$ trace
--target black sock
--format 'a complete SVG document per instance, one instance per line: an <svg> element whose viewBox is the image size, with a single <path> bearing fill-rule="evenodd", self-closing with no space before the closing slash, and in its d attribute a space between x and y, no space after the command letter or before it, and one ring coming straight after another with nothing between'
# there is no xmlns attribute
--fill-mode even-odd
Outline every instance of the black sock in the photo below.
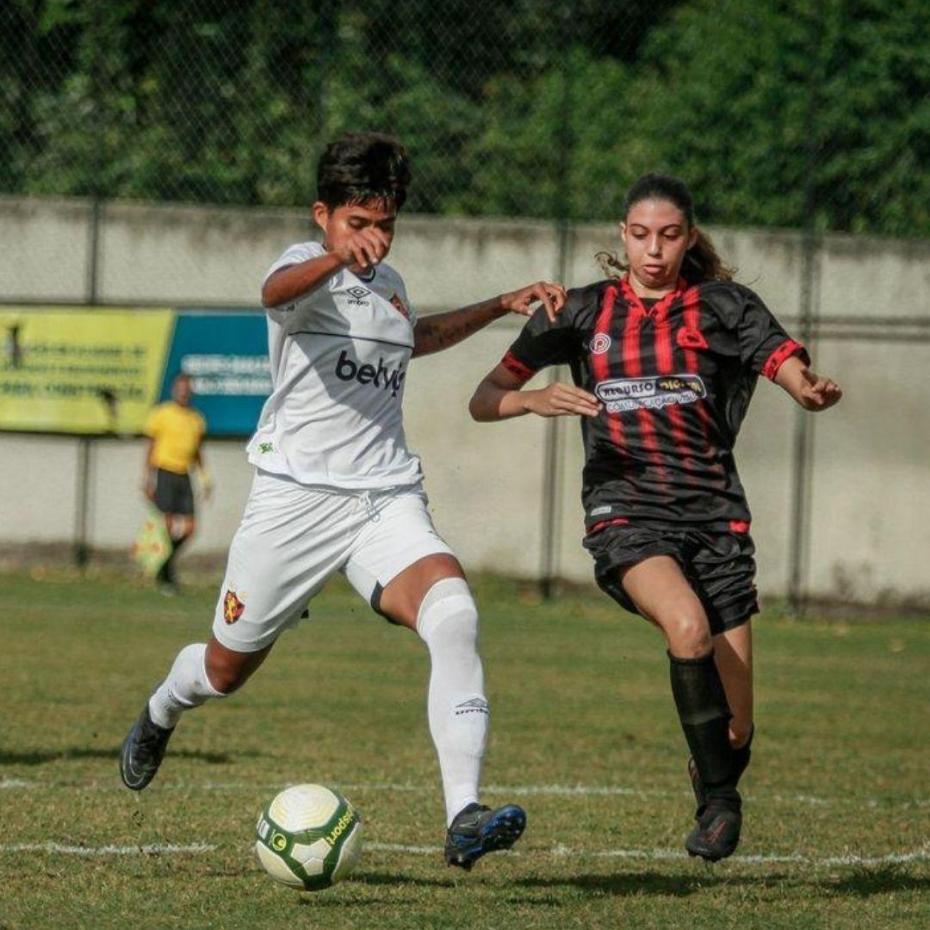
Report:
<svg viewBox="0 0 930 930"><path fill-rule="evenodd" d="M739 803L739 795L736 790L736 783L739 777L736 754L729 741L729 721L732 716L712 653L698 659L681 659L669 654L671 686L682 728L704 786L708 798L719 798Z"/></svg>
<svg viewBox="0 0 930 930"><path fill-rule="evenodd" d="M168 555L155 576L155 581L169 584L173 583L174 576L173 567L173 560L176 549L174 540L169 538L169 543L170 549Z"/></svg>
<svg viewBox="0 0 930 930"><path fill-rule="evenodd" d="M167 558L159 570L156 576L156 580L172 585L176 584L175 561L178 552L190 537L188 536L183 536L179 538L169 537L171 549Z"/></svg>

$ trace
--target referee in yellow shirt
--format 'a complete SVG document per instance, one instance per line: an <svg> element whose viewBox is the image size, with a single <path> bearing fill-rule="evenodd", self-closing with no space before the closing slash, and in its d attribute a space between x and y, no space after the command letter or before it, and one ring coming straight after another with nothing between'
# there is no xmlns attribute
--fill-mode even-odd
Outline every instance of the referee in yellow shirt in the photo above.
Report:
<svg viewBox="0 0 930 930"><path fill-rule="evenodd" d="M193 391L190 376L181 373L172 382L172 399L155 407L146 421L143 432L149 439L145 458L144 493L164 515L172 550L156 576L156 582L170 592L177 588L174 560L181 547L194 533L196 524L193 490L190 475L192 468L197 470L204 497L209 497L212 484L203 462L201 447L206 430L206 422L203 416L191 406Z"/></svg>

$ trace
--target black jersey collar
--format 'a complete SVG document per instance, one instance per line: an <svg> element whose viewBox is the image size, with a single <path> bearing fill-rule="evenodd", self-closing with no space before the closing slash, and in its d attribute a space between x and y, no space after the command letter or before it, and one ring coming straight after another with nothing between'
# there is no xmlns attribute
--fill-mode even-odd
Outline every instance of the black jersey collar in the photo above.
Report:
<svg viewBox="0 0 930 930"><path fill-rule="evenodd" d="M643 316L664 319L672 303L677 299L682 296L689 286L687 281L683 277L678 278L675 290L664 296L650 307L646 307L641 299L633 289L629 279L628 273L620 281L624 298L631 309Z"/></svg>

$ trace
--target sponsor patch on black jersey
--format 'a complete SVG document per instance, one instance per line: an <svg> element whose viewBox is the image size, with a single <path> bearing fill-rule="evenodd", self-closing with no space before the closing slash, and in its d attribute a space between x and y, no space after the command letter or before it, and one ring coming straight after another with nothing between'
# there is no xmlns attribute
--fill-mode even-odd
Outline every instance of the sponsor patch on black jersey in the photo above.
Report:
<svg viewBox="0 0 930 930"><path fill-rule="evenodd" d="M706 397L707 393L703 380L698 374L684 374L664 375L635 378L620 378L601 381L595 386L595 394L604 404L607 411L612 413L628 411L644 408L653 409L661 409L667 406L689 404Z"/></svg>

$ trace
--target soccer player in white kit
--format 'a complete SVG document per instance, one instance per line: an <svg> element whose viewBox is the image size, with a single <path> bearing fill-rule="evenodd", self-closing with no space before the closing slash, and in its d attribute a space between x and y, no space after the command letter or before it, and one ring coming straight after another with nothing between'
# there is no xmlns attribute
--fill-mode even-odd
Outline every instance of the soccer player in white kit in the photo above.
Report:
<svg viewBox="0 0 930 930"><path fill-rule="evenodd" d="M238 689L260 665L283 630L297 622L308 602L337 570L382 615L419 633L431 655L427 719L440 764L447 816L446 862L467 869L485 853L509 847L523 834L525 811L511 804L492 810L479 803L478 784L489 719L481 662L476 647L478 615L459 561L433 528L423 491L420 462L406 447L401 410L407 367L411 358L450 347L510 311L528 315L540 301L551 316L560 310L566 296L560 285L540 282L462 309L417 320L399 274L383 262L392 244L396 217L405 200L410 174L406 150L390 135L348 134L327 146L318 166L318 198L311 211L324 240L293 245L270 267L261 292L267 315L273 388L247 452L257 470L242 521L232 543L209 642L184 647L124 740L120 762L121 778L130 789L142 790L156 774L175 726L185 711Z"/></svg>

